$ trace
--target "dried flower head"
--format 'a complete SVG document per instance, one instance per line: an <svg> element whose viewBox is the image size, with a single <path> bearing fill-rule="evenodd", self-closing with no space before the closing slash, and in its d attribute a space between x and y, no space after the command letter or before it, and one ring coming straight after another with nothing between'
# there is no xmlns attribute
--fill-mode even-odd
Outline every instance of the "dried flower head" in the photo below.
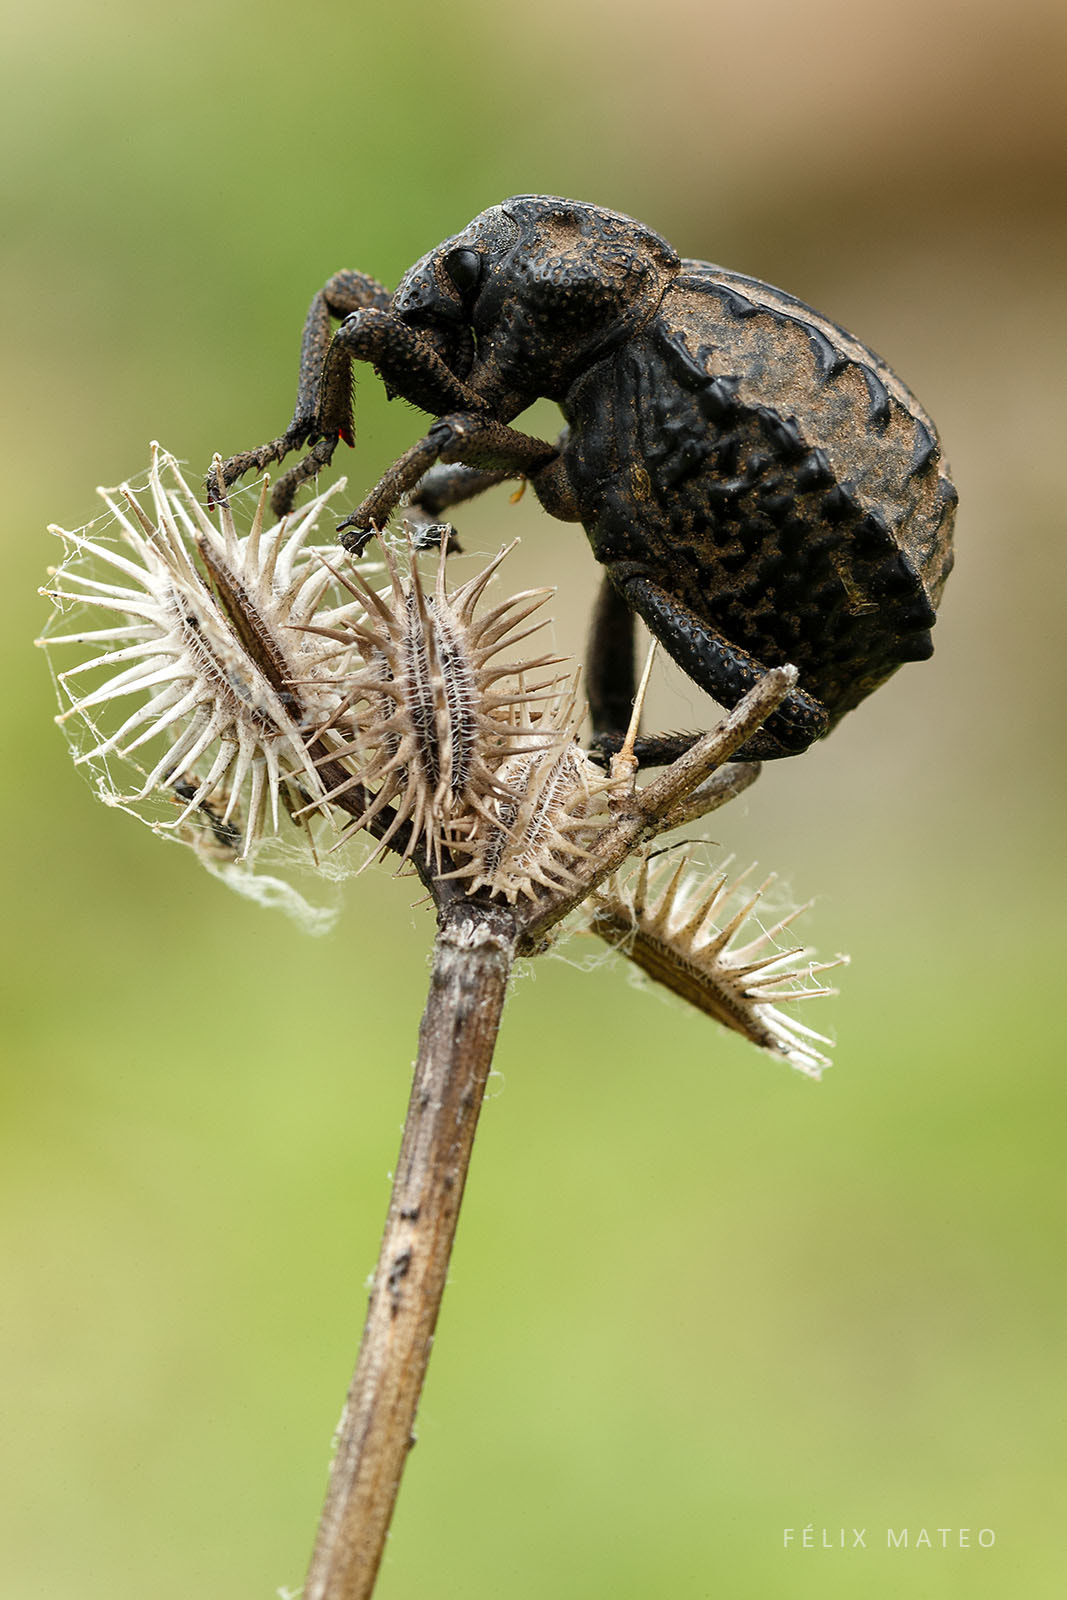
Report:
<svg viewBox="0 0 1067 1600"><path fill-rule="evenodd" d="M478 605L510 546L459 588L448 591L443 551L432 596L425 592L414 557L405 573L388 545L382 543L391 585L377 593L358 571L338 575L360 610L339 622L309 623L308 632L335 642L350 667L341 699L318 730L320 740L328 739L330 770L343 769L344 775L312 803L320 808L337 803L357 787L369 796L365 807L347 824L339 843L370 824L390 805L394 814L380 841L386 846L403 824L411 824L404 856L420 845L440 872L445 851L497 802L511 797L503 768L523 753L557 747L570 735L546 716L518 715L552 696L553 680L529 685L529 674L556 665L561 658L548 654L516 661L499 658L544 625L528 621L554 590L527 590L478 615Z"/></svg>
<svg viewBox="0 0 1067 1600"><path fill-rule="evenodd" d="M128 486L100 491L122 543L109 542L106 529L93 534L50 529L66 543L68 554L46 590L62 617L73 607L114 616L105 626L62 633L55 624L39 643L49 649L88 647L83 659L58 673L60 692L71 702L56 720L83 733L74 761L95 769L104 798L143 814L153 825L237 859L249 858L264 835L277 834L284 807L295 811L323 788L307 749L309 727L326 719L342 697L331 653L302 628L314 614L335 623L355 609L349 595L339 607L332 594L335 579L306 543L328 494L273 527L264 528L264 492L247 536L238 536L229 505L219 507L219 527L207 516L172 458L154 445L148 481L149 505ZM140 804L161 791L169 797L170 817L146 814ZM124 793L110 775L117 762L133 777L132 790ZM295 686L314 679L314 701Z"/></svg>
<svg viewBox="0 0 1067 1600"><path fill-rule="evenodd" d="M809 906L795 908L766 928L759 924L755 912L773 876L751 891L746 882L754 868L750 868L731 883L722 870L707 877L686 853L676 866L654 875L646 858L628 881L612 880L593 893L589 927L651 977L753 1043L816 1079L831 1061L816 1047L832 1042L784 1014L777 1006L835 994L835 990L815 981L818 975L847 962L844 956L823 964L811 959L813 951L802 947L782 948L776 940ZM749 920L756 921L758 932L743 943L736 942Z"/></svg>
<svg viewBox="0 0 1067 1600"><path fill-rule="evenodd" d="M240 536L226 502L212 521L170 457L154 447L146 491L101 490L112 524L60 535L69 552L47 590L58 616L41 644L82 654L57 676L77 763L95 770L101 795L194 847L207 865L261 900L307 909L282 880L231 871L284 831L304 840L313 821L333 823L334 848L368 829L381 847L412 858L436 900L478 895L510 905L538 950L568 911L587 897L589 927L653 978L755 1044L815 1077L828 1062L817 1046L829 1043L778 1008L835 992L814 980L832 966L777 941L798 910L762 927L755 912L766 889L701 874L688 854L668 871L651 873L647 854L628 880L617 875L626 854L665 829L694 819L737 787L711 781L720 737L720 767L741 740L743 718L769 714L796 679L792 668L768 674L690 765L685 758L642 789L626 745L607 776L580 747L577 681L553 672L562 658L548 653L515 657L516 648L545 624L537 615L552 589L529 590L489 606L485 595L510 546L462 585L449 589L443 549L431 591L420 575L414 541L402 552L382 538L387 582L374 588L369 567L309 543L317 516L342 483L273 527L264 527L265 484L249 533ZM111 615L105 626L61 631L74 607ZM125 791L111 776L112 764L135 776ZM635 736L650 656L630 731ZM311 851L321 874L331 853ZM744 942L742 928L752 918L758 931Z"/></svg>
<svg viewBox="0 0 1067 1600"><path fill-rule="evenodd" d="M559 731L559 741L513 754L500 767L496 776L503 789L472 817L466 832L453 840L452 851L470 858L454 875L468 878L470 893L483 888L514 905L522 896L533 902L541 890L575 887L574 862L590 858L589 846L611 817L606 800L617 786L576 743L583 712L577 708L577 684L572 682L536 720L525 705L520 708L523 731L535 732L543 725Z"/></svg>

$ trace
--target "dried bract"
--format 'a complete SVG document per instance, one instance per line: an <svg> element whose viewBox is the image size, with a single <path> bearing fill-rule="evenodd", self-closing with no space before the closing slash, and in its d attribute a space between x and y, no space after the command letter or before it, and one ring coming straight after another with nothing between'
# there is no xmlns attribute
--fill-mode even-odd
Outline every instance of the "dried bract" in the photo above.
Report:
<svg viewBox="0 0 1067 1600"><path fill-rule="evenodd" d="M514 905L521 896L533 901L541 890L574 887L573 863L589 857L589 847L599 830L612 819L606 802L615 785L575 742L582 715L576 708L576 688L572 685L544 714L544 722L560 731L561 744L527 750L508 758L496 775L507 793L497 795L472 819L468 832L452 846L471 859L456 875L470 878L470 892L483 888Z"/></svg>
<svg viewBox="0 0 1067 1600"><path fill-rule="evenodd" d="M68 552L47 590L57 609L42 645L79 656L57 675L75 761L95 772L100 795L193 847L208 868L264 903L285 905L311 927L324 925L294 885L249 866L266 842L283 861L282 833L303 847L288 858L336 880L330 851L369 830L378 850L411 860L439 906L477 895L515 907L515 927L539 951L562 919L585 899L588 926L652 978L758 1046L815 1078L826 1064L825 1040L779 1008L834 992L816 979L834 965L778 941L799 911L762 927L756 914L764 890L701 873L688 853L666 873L651 872L647 853L634 874L588 886L656 834L699 815L716 800L699 778L744 732L731 724L694 765L682 756L671 778L636 788L636 763L617 757L608 777L581 748L578 681L555 671L563 658L518 650L546 622L537 615L553 590L539 587L490 605L485 595L510 546L462 585L449 589L443 548L432 586L423 582L414 544L382 543L387 582L376 589L370 567L309 540L330 491L272 527L264 527L265 485L249 533L239 535L229 504L219 504L217 524L203 509L172 458L154 447L146 491L101 490L110 517L75 533L54 528ZM779 703L796 677L784 671L750 692L749 718ZM73 611L105 613L104 626L65 629ZM331 825L331 850L320 851L310 829L317 822ZM112 766L126 769L126 788L112 775Z"/></svg>
<svg viewBox="0 0 1067 1600"><path fill-rule="evenodd" d="M765 929L754 915L773 877L751 891L745 882L752 868L730 883L723 871L708 877L685 854L675 868L654 876L647 858L628 880L605 883L591 897L590 929L629 958L649 976L761 1048L816 1079L831 1061L816 1047L832 1043L779 1010L778 1006L834 994L835 990L815 981L818 975L846 962L845 956L823 964L811 959L812 951L803 947L781 948L777 938L808 906L792 910ZM751 918L759 931L744 943L736 942Z"/></svg>
<svg viewBox="0 0 1067 1600"><path fill-rule="evenodd" d="M499 658L544 624L528 621L554 590L525 591L478 615L485 589L510 548L501 551L481 572L450 593L441 554L433 594L426 593L414 558L405 573L388 545L383 545L390 576L390 587L377 593L354 568L341 579L365 614L336 625L312 624L309 631L334 641L362 663L345 681L343 700L317 732L330 745L328 762L347 774L313 802L320 807L340 801L358 786L372 797L345 829L340 843L391 807L394 813L380 841L387 846L403 823L411 825L404 855L420 844L439 873L454 838L465 836L476 816L491 814L492 805L511 796L503 768L522 753L558 747L568 736L530 710L552 693L552 680L530 685L529 674L558 664L559 658L548 654L516 661ZM532 714L519 717L520 706Z"/></svg>

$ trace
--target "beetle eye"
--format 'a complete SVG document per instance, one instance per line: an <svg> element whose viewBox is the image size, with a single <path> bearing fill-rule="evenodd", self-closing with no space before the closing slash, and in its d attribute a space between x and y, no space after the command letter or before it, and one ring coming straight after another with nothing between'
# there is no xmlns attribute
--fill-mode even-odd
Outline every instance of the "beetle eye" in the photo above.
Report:
<svg viewBox="0 0 1067 1600"><path fill-rule="evenodd" d="M448 276L461 295L467 296L478 284L482 270L482 255L477 251L467 248L460 248L450 252L444 259L443 265Z"/></svg>

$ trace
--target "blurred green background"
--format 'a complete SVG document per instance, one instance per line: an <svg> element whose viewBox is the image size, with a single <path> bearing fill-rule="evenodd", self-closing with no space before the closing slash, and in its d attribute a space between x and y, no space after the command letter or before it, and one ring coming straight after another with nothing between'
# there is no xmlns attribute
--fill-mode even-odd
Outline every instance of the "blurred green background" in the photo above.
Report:
<svg viewBox="0 0 1067 1600"><path fill-rule="evenodd" d="M93 485L142 471L153 436L201 471L211 455L259 443L289 418L300 322L310 294L341 265L389 280L485 206L518 191L570 194L640 216L681 249L784 285L885 353L937 418L961 491L958 556L929 665L906 669L819 749L773 769L708 831L819 898L806 933L854 961L820 1017L838 1035L837 1066L817 1087L605 967L543 960L514 985L409 1471L378 1591L385 1600L632 1596L1059 1596L1065 1592L1062 869L1063 348L1064 12L1059 0L816 0L741 8L717 0L408 4L39 4L9 7L2 53L7 613L0 636L6 682L3 1202L3 1584L12 1600L268 1596L301 1582L359 1330L404 1109L432 927L409 883L370 873L349 888L339 930L322 942L239 900L124 816L95 805L56 731L46 665L29 647L47 612L34 593L55 550L43 527L94 516ZM461 519L472 550L521 532L512 580L559 583L558 643L578 652L596 575L581 534L498 492ZM366 376L358 394L359 451L344 460L356 496L420 426ZM951 1549L886 1550L886 1528L952 1528ZM688 726L708 713L676 678L657 691L662 717ZM866 1550L803 1549L803 1526L816 1530L867 1529Z"/></svg>

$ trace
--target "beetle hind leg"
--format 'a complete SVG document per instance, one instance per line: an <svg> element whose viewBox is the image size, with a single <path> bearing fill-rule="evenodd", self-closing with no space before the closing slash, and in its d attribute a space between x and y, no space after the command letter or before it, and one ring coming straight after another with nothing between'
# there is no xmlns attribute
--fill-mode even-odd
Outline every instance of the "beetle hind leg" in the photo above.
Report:
<svg viewBox="0 0 1067 1600"><path fill-rule="evenodd" d="M636 694L637 674L636 665L635 612L606 573L593 612L587 648L585 680L592 727L591 754L604 764L623 747L631 718ZM633 751L639 767L665 766L689 749L702 735L695 733L677 733L637 737Z"/></svg>
<svg viewBox="0 0 1067 1600"><path fill-rule="evenodd" d="M625 603L639 614L675 661L697 685L723 705L732 708L765 673L766 666L728 640L673 597L641 575L633 575L620 584L617 603ZM820 702L802 690L794 689L762 728L736 754L733 760L748 761L777 759L801 753L829 729L829 717ZM696 743L702 733L641 737L634 748L640 765L658 765L674 760ZM616 727L598 727L594 710L595 747L606 757L622 745L615 709ZM590 696L592 702L594 681L600 684L610 668L610 654L605 665L590 668ZM607 691L599 689L601 704L608 705ZM602 634L594 623L594 646ZM605 625L603 639L613 637Z"/></svg>

